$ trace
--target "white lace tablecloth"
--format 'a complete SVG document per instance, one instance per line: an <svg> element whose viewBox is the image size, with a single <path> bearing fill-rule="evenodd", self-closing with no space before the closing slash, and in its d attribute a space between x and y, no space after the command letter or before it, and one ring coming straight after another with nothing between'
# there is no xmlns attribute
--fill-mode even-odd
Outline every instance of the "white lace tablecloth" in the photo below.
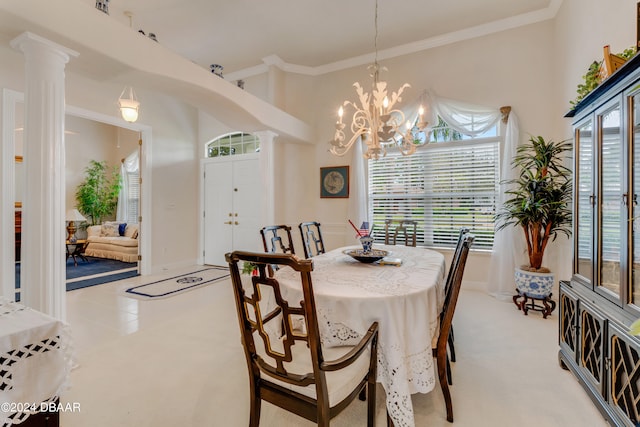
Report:
<svg viewBox="0 0 640 427"><path fill-rule="evenodd" d="M445 262L442 254L428 249L411 247L375 245L374 249L382 249L392 252L391 258L402 258L402 266L385 266L361 263L344 254L344 247L313 258L314 266L312 281L323 345L334 346L355 344L366 332L372 322L379 321L378 380L386 390L386 401L388 412L396 427L413 427L415 422L410 394L430 392L434 387L436 380L432 350L432 339L437 338L439 315L443 300ZM301 298L299 273L284 267L275 274L288 299Z"/></svg>
<svg viewBox="0 0 640 427"><path fill-rule="evenodd" d="M69 330L67 325L61 321L0 296L0 425L5 426L18 425L27 419L30 414L39 410L42 403L50 402L59 397L60 393L67 383L72 363Z"/></svg>

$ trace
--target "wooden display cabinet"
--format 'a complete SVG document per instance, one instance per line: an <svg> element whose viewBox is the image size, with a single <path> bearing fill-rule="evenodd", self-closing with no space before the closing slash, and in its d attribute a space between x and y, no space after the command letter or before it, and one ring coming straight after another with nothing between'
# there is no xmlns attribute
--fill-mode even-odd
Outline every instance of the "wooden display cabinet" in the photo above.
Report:
<svg viewBox="0 0 640 427"><path fill-rule="evenodd" d="M577 105L566 117L573 117L574 139L573 273L571 280L560 282L559 343L559 359L562 366L574 374L609 423L618 426L635 426L640 424L640 338L629 334L629 326L640 317L640 129L640 54L627 62Z"/></svg>

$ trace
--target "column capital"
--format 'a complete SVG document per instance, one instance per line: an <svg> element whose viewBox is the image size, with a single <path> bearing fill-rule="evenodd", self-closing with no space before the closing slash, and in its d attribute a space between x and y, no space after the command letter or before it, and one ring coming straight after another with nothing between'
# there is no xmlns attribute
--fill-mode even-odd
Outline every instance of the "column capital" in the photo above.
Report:
<svg viewBox="0 0 640 427"><path fill-rule="evenodd" d="M57 54L66 64L70 58L79 56L78 52L44 38L28 31L21 34L10 42L10 46L14 49L28 54L34 46L47 48L51 52Z"/></svg>
<svg viewBox="0 0 640 427"><path fill-rule="evenodd" d="M251 132L260 139L261 145L264 143L269 143L273 142L275 138L279 136L280 135L270 130L262 130L264 131L261 131Z"/></svg>

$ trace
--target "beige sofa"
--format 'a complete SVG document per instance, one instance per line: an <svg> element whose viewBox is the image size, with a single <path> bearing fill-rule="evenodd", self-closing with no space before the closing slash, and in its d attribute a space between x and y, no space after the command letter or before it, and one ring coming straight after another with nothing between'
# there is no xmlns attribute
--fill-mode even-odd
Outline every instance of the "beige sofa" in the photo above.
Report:
<svg viewBox="0 0 640 427"><path fill-rule="evenodd" d="M119 235L118 222L108 222L102 225L91 226L87 228L87 244L84 254L86 256L113 259L125 262L137 262L138 258L138 228L137 224L127 224L124 230L124 235Z"/></svg>

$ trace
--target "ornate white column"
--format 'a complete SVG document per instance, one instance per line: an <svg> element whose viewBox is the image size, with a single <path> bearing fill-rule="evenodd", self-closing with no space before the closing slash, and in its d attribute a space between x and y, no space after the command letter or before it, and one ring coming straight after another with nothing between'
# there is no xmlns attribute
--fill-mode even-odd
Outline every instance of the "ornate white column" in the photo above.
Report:
<svg viewBox="0 0 640 427"><path fill-rule="evenodd" d="M274 139L279 135L271 131L259 131L254 133L260 140L260 173L262 180L265 184L265 191L262 192L262 207L264 214L263 220L265 224L273 224L275 213L275 206L274 199L275 195L274 162Z"/></svg>
<svg viewBox="0 0 640 427"><path fill-rule="evenodd" d="M65 113L65 64L78 53L29 32L25 32L10 42L11 46L25 55L25 106L24 159L25 177L22 225L22 251L24 255L21 260L21 303L62 320L66 318L65 289L65 221L64 217L65 183L65 158L64 135Z"/></svg>

